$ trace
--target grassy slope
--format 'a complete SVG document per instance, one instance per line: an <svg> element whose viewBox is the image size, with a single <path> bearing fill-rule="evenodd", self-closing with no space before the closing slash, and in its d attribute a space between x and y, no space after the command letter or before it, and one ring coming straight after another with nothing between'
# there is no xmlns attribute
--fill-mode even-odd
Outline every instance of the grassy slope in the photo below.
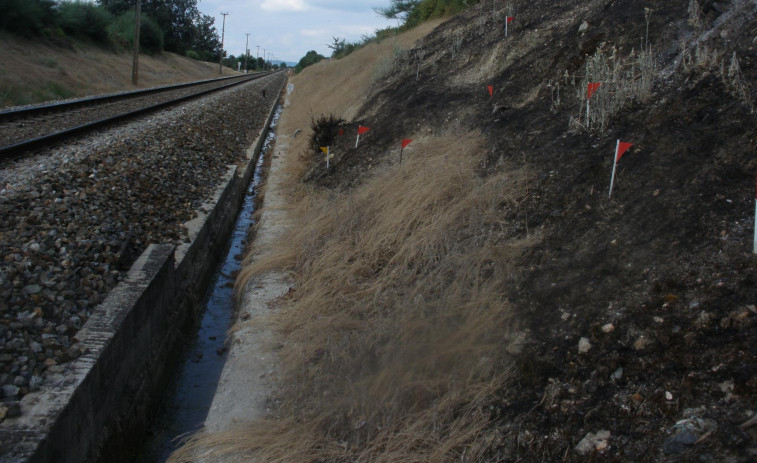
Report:
<svg viewBox="0 0 757 463"><path fill-rule="evenodd" d="M549 0L515 1L517 23L506 40L499 29L506 12L485 2L431 32L408 54L390 44L310 68L294 80L296 90L282 119L281 134L304 131L289 154L294 216L301 226L283 240L274 259L245 270L246 278L275 265L292 271L297 283L271 321L283 336L284 386L279 405L267 420L240 431L212 451L254 452L266 461L587 461L574 447L589 432L610 430L609 446L598 452L616 461L660 461L701 456L704 461L747 461L756 444L753 429L738 426L752 416L757 355L754 349L757 263L751 253L755 129L749 90L755 87L754 7L749 6L723 26L715 10L694 17L683 2L651 1L650 37L658 63L650 96L624 101L604 133L571 123L583 107L585 62L598 51L630 58L645 30L644 10L636 1L564 1L558 10ZM350 118L346 136L331 145L336 157L329 173L305 151L310 117L328 111ZM612 201L607 199L611 156L617 137L636 143L623 160ZM701 443L683 455L662 450L680 429L678 422L690 423ZM740 83L718 70L722 62L727 70L734 50L741 59ZM688 48L686 64L680 64L681 39L701 40L700 47ZM396 156L401 138L414 138L401 167ZM372 127L357 150L353 148L356 124ZM379 78L359 86L344 77L359 74ZM579 338L590 340L591 351L578 352ZM605 82L603 91L617 92L616 82ZM577 32L584 19L591 25L586 33ZM491 102L485 85L495 86Z"/></svg>
<svg viewBox="0 0 757 463"><path fill-rule="evenodd" d="M129 52L115 53L89 45L82 44L63 47L36 41L27 41L3 33L0 37L0 106L7 106L36 103L44 101L129 90L134 88L131 83L133 57ZM169 52L158 56L140 55L139 88L218 77L218 65L192 60ZM234 74L230 69L224 67L224 75Z"/></svg>

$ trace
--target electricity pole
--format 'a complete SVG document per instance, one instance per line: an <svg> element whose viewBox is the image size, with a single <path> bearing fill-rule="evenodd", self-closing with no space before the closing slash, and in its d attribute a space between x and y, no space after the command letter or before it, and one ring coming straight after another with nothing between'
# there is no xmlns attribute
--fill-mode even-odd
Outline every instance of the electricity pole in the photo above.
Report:
<svg viewBox="0 0 757 463"><path fill-rule="evenodd" d="M260 45L257 45L256 58L255 64L255 68L256 72L259 71L259 66L258 62L259 56Z"/></svg>
<svg viewBox="0 0 757 463"><path fill-rule="evenodd" d="M224 42L225 26L225 20L228 13L223 13L222 11L221 15L223 15L222 37L221 47L219 55L219 75L222 75L222 71L223 49Z"/></svg>
<svg viewBox="0 0 757 463"><path fill-rule="evenodd" d="M248 42L249 44L249 37L250 33L246 33L247 39L246 38L245 55L245 62L244 66L245 70L245 74L247 74L247 65L249 53Z"/></svg>
<svg viewBox="0 0 757 463"><path fill-rule="evenodd" d="M138 82L138 75L139 65L138 61L139 57L140 31L141 2L142 0L137 0L136 3L135 26L134 39L134 55L133 59L132 80L133 85L137 86Z"/></svg>

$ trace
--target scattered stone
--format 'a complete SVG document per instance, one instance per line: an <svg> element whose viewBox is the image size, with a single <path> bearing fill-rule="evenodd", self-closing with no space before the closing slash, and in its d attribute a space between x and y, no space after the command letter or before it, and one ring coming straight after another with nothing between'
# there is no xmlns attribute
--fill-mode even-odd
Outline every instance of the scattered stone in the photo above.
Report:
<svg viewBox="0 0 757 463"><path fill-rule="evenodd" d="M635 341L633 344L633 348L638 351L644 350L652 344L652 341L648 336L644 335L640 335Z"/></svg>
<svg viewBox="0 0 757 463"><path fill-rule="evenodd" d="M7 409L7 418L13 418L21 416L20 401L8 401L3 404Z"/></svg>
<svg viewBox="0 0 757 463"><path fill-rule="evenodd" d="M579 354L584 354L588 352L592 347L592 346L588 338L582 337L579 341L578 348Z"/></svg>
<svg viewBox="0 0 757 463"><path fill-rule="evenodd" d="M612 333L615 329L615 328L614 324L610 323L607 323L601 327L602 332L606 334Z"/></svg>
<svg viewBox="0 0 757 463"><path fill-rule="evenodd" d="M678 454L683 452L697 441L697 436L691 431L686 429L677 433L672 437L663 442L663 452L666 454Z"/></svg>
<svg viewBox="0 0 757 463"><path fill-rule="evenodd" d="M42 290L41 286L36 284L30 284L32 285L28 285L23 288L23 293L28 296L34 295L40 293Z"/></svg>
<svg viewBox="0 0 757 463"><path fill-rule="evenodd" d="M17 386L10 384L9 384L2 386L2 388L4 397L8 398L12 398L17 396L20 390Z"/></svg>
<svg viewBox="0 0 757 463"><path fill-rule="evenodd" d="M614 371L610 377L611 381L617 381L621 379L623 375L623 369L624 368L620 367Z"/></svg>
<svg viewBox="0 0 757 463"><path fill-rule="evenodd" d="M688 409L684 411L684 415L689 417L676 422L672 430L673 436L663 442L663 452L666 454L679 454L683 452L710 433L717 429L717 425L713 420L700 418L695 416L704 409Z"/></svg>
<svg viewBox="0 0 757 463"><path fill-rule="evenodd" d="M579 33L583 33L587 31L589 27L589 25L587 21L583 21L579 27L578 31Z"/></svg>
<svg viewBox="0 0 757 463"><path fill-rule="evenodd" d="M609 430L601 430L596 433L587 433L585 437L578 443L574 449L576 452L583 456L588 455L595 451L600 452L604 451L608 447L611 434Z"/></svg>

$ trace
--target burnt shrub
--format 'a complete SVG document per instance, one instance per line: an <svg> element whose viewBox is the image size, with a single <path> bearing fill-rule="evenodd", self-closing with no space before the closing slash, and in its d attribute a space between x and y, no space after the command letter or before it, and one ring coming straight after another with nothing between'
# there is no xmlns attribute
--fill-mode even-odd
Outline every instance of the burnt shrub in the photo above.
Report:
<svg viewBox="0 0 757 463"><path fill-rule="evenodd" d="M321 153L320 147L331 146L338 134L341 127L345 124L345 120L332 114L326 115L321 115L320 117L311 119L311 126L313 134L309 143L316 154Z"/></svg>

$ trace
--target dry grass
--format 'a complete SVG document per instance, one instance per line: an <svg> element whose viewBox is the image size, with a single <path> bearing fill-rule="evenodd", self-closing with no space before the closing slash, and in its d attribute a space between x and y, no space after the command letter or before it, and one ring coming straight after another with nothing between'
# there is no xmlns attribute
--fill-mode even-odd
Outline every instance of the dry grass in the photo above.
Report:
<svg viewBox="0 0 757 463"><path fill-rule="evenodd" d="M106 93L131 89L132 55L128 53L115 53L93 46L81 45L67 48L54 46L40 42L29 42L3 33L0 37L0 105L26 104L52 99ZM140 88L180 82L218 77L218 64L201 62L170 53L157 56L140 55ZM237 74L224 67L224 75Z"/></svg>
<svg viewBox="0 0 757 463"><path fill-rule="evenodd" d="M270 319L253 321L272 324L286 342L279 354L284 366L281 404L272 416L249 427L219 434L198 435L172 459L178 461L202 454L204 461L232 455L241 462L253 456L264 462L365 461L475 461L488 446L488 435L483 431L489 419L485 407L509 369L509 354L518 342L506 292L510 269L523 251L538 239L534 236L513 237L510 225L501 218L503 209L520 201L526 193L527 174L522 170L503 171L483 177L477 170L483 155L476 133L419 143L410 159L398 168L379 175L351 193L338 196L311 194L303 199L294 213L300 224L267 256L244 269L242 278L248 279L274 268L292 271L297 286Z"/></svg>
<svg viewBox="0 0 757 463"><path fill-rule="evenodd" d="M591 57L586 60L584 75L575 91L575 99L580 102L578 117L570 121L571 127L577 127L605 132L617 112L631 101L649 102L652 94L652 86L658 76L657 60L651 47L643 46L637 51L633 49L627 58L621 57L616 47L608 49L603 42ZM587 85L592 82L601 82L600 86L591 98L589 114L586 113ZM564 83L568 84L568 75Z"/></svg>

